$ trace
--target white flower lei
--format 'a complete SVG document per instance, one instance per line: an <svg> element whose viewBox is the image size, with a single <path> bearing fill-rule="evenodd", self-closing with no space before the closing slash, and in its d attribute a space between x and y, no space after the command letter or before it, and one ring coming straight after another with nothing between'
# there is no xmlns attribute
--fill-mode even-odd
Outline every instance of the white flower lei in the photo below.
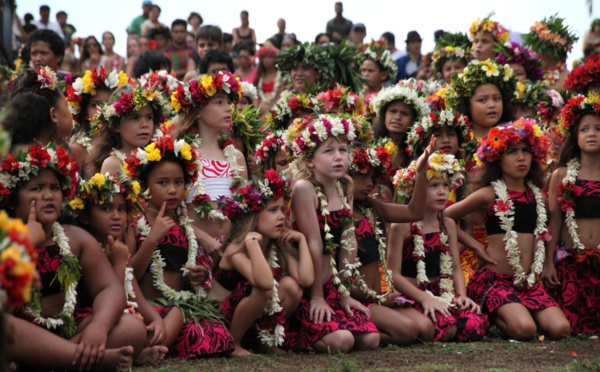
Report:
<svg viewBox="0 0 600 372"><path fill-rule="evenodd" d="M158 289L165 299L178 301L193 298L204 299L208 293L200 286L195 288L196 293L185 290L177 291L167 285L164 281L164 268L166 265L159 251L155 249L152 256L151 261L150 271L153 277L153 285ZM187 267L196 265L196 261L198 249L198 245L191 223L193 221L188 218L185 205L181 205L182 211L179 220L180 225L184 228L188 242L188 257L184 268L180 268L184 277L188 274ZM150 227L144 215L142 215L138 220L136 225L140 232L143 242L150 232Z"/></svg>
<svg viewBox="0 0 600 372"><path fill-rule="evenodd" d="M271 347L277 347L283 345L285 333L284 326L278 322L272 330L259 330L259 338L261 342ZM274 285L271 298L269 300L264 310L264 315L271 316L283 310L278 293L278 288L279 284L277 280L274 279ZM273 247L270 252L268 261L270 268L275 269L281 267L278 263L277 250Z"/></svg>
<svg viewBox="0 0 600 372"><path fill-rule="evenodd" d="M388 267L386 255L386 238L383 234L383 230L380 226L380 222L376 219L371 208L364 208L366 209L361 209L361 213L366 217L369 222L374 233L376 239L378 243L378 248L379 252L380 262L384 272L384 278L388 288L388 292L375 296L379 303L384 302L388 297L394 287L392 276L392 271Z"/></svg>
<svg viewBox="0 0 600 372"><path fill-rule="evenodd" d="M503 239L508 260L514 271L514 285L519 286L525 283L529 287L535 283L535 275L541 274L544 262L544 240L540 237L547 233L547 215L542 193L539 188L529 181L526 185L533 191L536 202L536 209L537 219L534 234L536 241L534 248L534 258L529 275L525 273L521 264L520 250L517 239L518 235L513 229L515 209L512 201L509 196L506 184L502 179L491 183L495 193L498 197L494 206L495 214L499 218L501 227L506 233ZM498 210L498 201L502 201L509 208L502 212Z"/></svg>
<svg viewBox="0 0 600 372"><path fill-rule="evenodd" d="M575 216L575 211L572 209L566 212L565 222L567 226L569 234L573 242L573 247L583 253L586 247L581 242L579 235L579 231L577 222ZM567 164L567 172L565 177L561 183L566 187L570 185L575 185L578 176L580 165L579 161L576 159L571 159ZM595 248L600 249L600 244Z"/></svg>
<svg viewBox="0 0 600 372"><path fill-rule="evenodd" d="M380 110L382 110L385 105L393 101L400 100L413 107L416 112L415 120L418 120L422 117L429 114L431 110L425 98L420 96L416 90L405 86L396 85L396 86L389 87L382 89L372 101L373 106L378 114L381 115Z"/></svg>
<svg viewBox="0 0 600 372"><path fill-rule="evenodd" d="M93 148L92 144L92 140L88 135L83 132L79 132L74 135L73 136L71 140L71 145L77 143L83 146L89 154L92 150Z"/></svg>
<svg viewBox="0 0 600 372"><path fill-rule="evenodd" d="M279 70L277 70L274 87L273 91L271 93L265 94L262 88L263 80L263 76L260 77L257 88L258 92L258 95L261 101L261 102L265 102L269 103L274 101L273 100L277 97L277 93L279 90L282 79L281 80L281 75Z"/></svg>
<svg viewBox="0 0 600 372"><path fill-rule="evenodd" d="M138 306L137 302L133 301L136 297L133 287L133 278L134 280L133 268L129 267L125 268L124 284L125 294L126 292L127 309L125 309L125 312L130 312L130 310L135 310Z"/></svg>
<svg viewBox="0 0 600 372"><path fill-rule="evenodd" d="M65 300L62 311L59 313L58 317L41 317L41 308L34 308L29 305L25 307L24 312L28 315L34 318L34 322L38 325L46 327L48 329L55 329L63 326L64 322L61 317L67 317L72 319L77 301L77 290L78 280L71 282L65 294ZM53 239L57 244L59 248L59 253L61 257L74 256L69 245L69 238L65 235L64 230L58 222L55 222L52 227Z"/></svg>
<svg viewBox="0 0 600 372"><path fill-rule="evenodd" d="M448 307L455 307L454 300L453 265L450 249L440 255L440 282L441 296L436 296L428 290L424 291L429 295ZM419 232L413 235L414 255L420 258L417 263L417 276L416 278L418 286L429 283L429 279L426 274L426 266L424 261L425 255L424 241L421 230L421 223L417 222L413 225ZM447 247L448 243L448 236L442 231L440 231L440 243Z"/></svg>

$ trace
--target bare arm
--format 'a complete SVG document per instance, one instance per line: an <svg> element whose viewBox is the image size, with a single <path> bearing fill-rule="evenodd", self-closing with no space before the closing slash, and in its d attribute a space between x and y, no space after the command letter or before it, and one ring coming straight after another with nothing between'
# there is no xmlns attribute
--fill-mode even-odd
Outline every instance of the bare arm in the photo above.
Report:
<svg viewBox="0 0 600 372"><path fill-rule="evenodd" d="M492 187L490 186L479 189L463 200L450 206L444 210L444 215L456 221L472 213L487 209L495 202L495 196Z"/></svg>
<svg viewBox="0 0 600 372"><path fill-rule="evenodd" d="M241 252L236 253L224 259L230 263L233 269L234 269L240 273L249 281L252 286L264 291L268 291L273 289L273 279L272 271L263 253L258 239L252 239L247 236L245 242L247 253ZM225 254L227 254L227 250L226 248ZM249 233L254 234L259 235L256 233Z"/></svg>
<svg viewBox="0 0 600 372"><path fill-rule="evenodd" d="M558 168L553 173L550 180L548 204L549 208L549 223L551 238L545 245L545 258L543 274L542 275L545 285L549 287L554 287L560 284L556 275L556 271L554 265L554 259L556 248L560 239L563 225L563 215L558 198L560 196L558 193L558 187L562 180L566 175L566 168Z"/></svg>
<svg viewBox="0 0 600 372"><path fill-rule="evenodd" d="M284 255L286 260L288 273L293 279L297 281L300 286L307 288L313 284L314 280L314 271L313 264L307 241L303 234L299 232L294 232L301 235L301 237L298 241L299 248L298 249L298 258L295 257L290 253L286 251Z"/></svg>

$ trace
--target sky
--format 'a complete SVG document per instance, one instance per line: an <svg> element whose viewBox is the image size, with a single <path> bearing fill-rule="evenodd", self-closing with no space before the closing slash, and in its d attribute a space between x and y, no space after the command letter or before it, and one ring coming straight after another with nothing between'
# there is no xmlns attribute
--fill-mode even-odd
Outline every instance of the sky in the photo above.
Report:
<svg viewBox="0 0 600 372"><path fill-rule="evenodd" d="M454 32L467 32L472 22L494 11L494 19L511 31L525 34L534 22L557 13L580 38L569 57L569 62L582 57L582 39L594 18L600 18L600 1L593 1L595 8L590 17L586 0L510 0L492 1L470 0L426 0L416 1L394 0L345 0L344 5L344 16L356 23L365 23L367 31L366 41L379 38L383 32L389 31L395 34L397 49L405 49L406 34L411 30L418 30L423 40L422 49L424 53L434 49L433 32L438 29ZM152 0L163 9L159 21L169 25L176 18L186 19L191 11L201 13L205 24L219 25L226 33L240 25L240 11L247 10L250 16L250 26L255 29L258 42L262 42L277 32L276 21L283 17L287 24L286 32L294 32L300 41L313 41L317 33L324 32L327 21L335 16L334 8L335 0L307 0L297 1L265 0L231 0L217 1L195 0ZM77 36L84 37L94 34L99 40L103 32L110 29L116 36L116 52L124 56L126 45L126 29L133 18L141 13L142 0L45 0L17 0L17 14L21 17L28 12L39 18L39 6L45 4L51 7L51 20L55 20L55 13L64 9L68 14L68 21L77 28Z"/></svg>

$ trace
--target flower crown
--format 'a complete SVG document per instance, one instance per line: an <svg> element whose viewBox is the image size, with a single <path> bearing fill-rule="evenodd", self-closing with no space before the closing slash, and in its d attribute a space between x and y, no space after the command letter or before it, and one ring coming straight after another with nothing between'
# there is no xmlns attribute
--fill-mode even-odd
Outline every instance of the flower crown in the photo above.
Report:
<svg viewBox="0 0 600 372"><path fill-rule="evenodd" d="M349 114L356 113L360 106L360 101L358 95L352 93L348 87L342 87L338 84L335 89L319 93L316 97L316 100L320 102L324 114L332 114L345 113Z"/></svg>
<svg viewBox="0 0 600 372"><path fill-rule="evenodd" d="M559 125L558 129L562 137L565 138L570 128L574 125L578 123L582 116L588 114L600 116L600 96L594 92L590 92L587 96L581 95L577 95L570 98L562 109L559 118Z"/></svg>
<svg viewBox="0 0 600 372"><path fill-rule="evenodd" d="M6 212L3 209L0 213L0 287L1 298L0 309L6 304L9 308L16 308L21 306L30 301L31 295L31 290L37 259L37 253L30 240L28 229L22 220L9 218Z"/></svg>
<svg viewBox="0 0 600 372"><path fill-rule="evenodd" d="M396 85L403 87L407 87L414 90L421 96L426 98L435 92L440 86L440 82L435 80L431 81L422 80L410 77L406 79L400 80Z"/></svg>
<svg viewBox="0 0 600 372"><path fill-rule="evenodd" d="M310 158L319 144L324 142L330 138L339 138L351 142L356 138L355 128L351 121L344 118L328 115L322 115L316 118L310 117L299 120L295 120L285 133L284 138L286 145L292 152L295 158L303 159Z"/></svg>
<svg viewBox="0 0 600 372"><path fill-rule="evenodd" d="M241 82L241 85L243 96L249 99L251 103L255 101L258 97L258 94L257 89L252 83L246 82Z"/></svg>
<svg viewBox="0 0 600 372"><path fill-rule="evenodd" d="M372 102L378 117L382 117L384 115L383 108L390 103L398 100L412 107L416 111L415 120L419 120L421 117L430 113L430 109L425 98L419 95L418 91L409 87L397 85L382 89L377 95Z"/></svg>
<svg viewBox="0 0 600 372"><path fill-rule="evenodd" d="M219 204L225 216L233 221L237 220L251 213L258 213L266 207L268 202L277 200L283 197L288 200L290 193L290 183L288 179L279 176L275 170L270 169L265 172L264 177L256 178L241 185L228 197L222 196L219 200Z"/></svg>
<svg viewBox="0 0 600 372"><path fill-rule="evenodd" d="M377 146L371 147L355 147L350 156L350 165L349 170L351 175L360 174L358 173L365 175L372 169L376 178L382 180L389 180L390 172L393 167L391 160L391 155L386 146L388 142L392 142L388 140L389 141L382 141Z"/></svg>
<svg viewBox="0 0 600 372"><path fill-rule="evenodd" d="M541 99L537 106L537 114L542 123L548 128L556 109L561 110L565 104L565 98L563 98L563 94L566 96L567 91L559 91L552 89L550 89L543 92Z"/></svg>
<svg viewBox="0 0 600 372"><path fill-rule="evenodd" d="M483 19L479 18L474 22L472 24L469 31L471 38L474 38L478 32L490 32L494 38L496 42L500 44L504 44L510 37L510 32L497 22L490 19L493 13Z"/></svg>
<svg viewBox="0 0 600 372"><path fill-rule="evenodd" d="M427 102L429 105L431 110L435 110L440 111L446 107L447 93L449 86L448 84L444 84L443 86L438 89L427 98Z"/></svg>
<svg viewBox="0 0 600 372"><path fill-rule="evenodd" d="M584 62L570 72L564 86L565 89L574 91L583 94L588 84L600 82L600 55L594 55L586 58Z"/></svg>
<svg viewBox="0 0 600 372"><path fill-rule="evenodd" d="M77 197L70 201L69 205L74 210L84 210L87 206L95 204L103 204L107 201L111 202L114 194L120 194L124 197L127 207L128 218L131 222L139 213L144 213L144 196L141 192L141 187L138 181L132 179L128 176L123 174L105 174L97 173L87 181L81 181L77 193Z"/></svg>
<svg viewBox="0 0 600 372"><path fill-rule="evenodd" d="M69 108L73 116L76 117L79 113L81 109L80 103L84 98L86 96L95 96L98 89L107 89L112 91L124 85L131 84L131 80L129 78L123 71L117 72L114 70L109 73L106 72L105 68L101 66L99 72L95 66L93 70L86 70L83 77L79 77L67 85L66 92Z"/></svg>
<svg viewBox="0 0 600 372"><path fill-rule="evenodd" d="M516 86L516 81L513 71L509 65L499 65L489 59L484 61L473 61L466 66L462 73L453 76L450 86L446 93L447 95L446 103L448 107L457 107L460 103L461 99L471 97L478 86L483 84L490 83L496 85L504 98L513 99Z"/></svg>
<svg viewBox="0 0 600 372"><path fill-rule="evenodd" d="M305 43L294 46L291 50L284 50L280 51L276 58L276 67L282 74L284 78L290 76L292 68L298 63L303 63L314 67L321 75L321 80L325 81L329 81L333 78L334 72L334 65L327 52L314 43Z"/></svg>
<svg viewBox="0 0 600 372"><path fill-rule="evenodd" d="M533 82L527 79L521 82L517 80L517 86L515 92L515 103L521 104L529 107L536 108L540 100L543 96L543 92L547 90L549 87L546 81Z"/></svg>
<svg viewBox="0 0 600 372"><path fill-rule="evenodd" d="M46 88L54 91L57 87L57 77L55 72L51 68L46 66L37 70L37 82L40 83L42 89Z"/></svg>
<svg viewBox="0 0 600 372"><path fill-rule="evenodd" d="M290 91L284 91L270 112L266 117L266 123L272 130L277 129L285 129L288 122L292 117L300 115L307 112L310 114L319 114L321 110L319 102L315 98L303 93L295 94Z"/></svg>
<svg viewBox="0 0 600 372"><path fill-rule="evenodd" d="M214 75L202 75L199 80L195 79L186 84L178 86L171 96L171 105L177 114L181 111L188 113L193 109L199 107L203 107L209 104L211 98L216 94L220 92L226 94L233 103L237 103L241 99L243 92L239 78L227 71L221 71Z"/></svg>
<svg viewBox="0 0 600 372"><path fill-rule="evenodd" d="M388 74L388 80L394 80L398 72L398 67L396 63L392 57L390 51L386 47L385 42L383 39L379 41L372 41L366 48L363 52L361 60L361 63L368 59L380 64Z"/></svg>
<svg viewBox="0 0 600 372"><path fill-rule="evenodd" d="M363 105L363 111L362 115L366 117L372 118L376 116L375 105L374 107L374 102L378 94L378 92L372 92L362 97Z"/></svg>
<svg viewBox="0 0 600 372"><path fill-rule="evenodd" d="M140 85L145 89L152 89L161 93L165 97L171 97L171 94L183 83L176 79L175 75L170 73L165 70L159 70L157 71L151 71L147 73L142 75L138 80Z"/></svg>
<svg viewBox="0 0 600 372"><path fill-rule="evenodd" d="M283 139L283 131L277 131L275 132L268 132L266 136L260 144L256 148L255 159L258 164L264 163L269 157L275 156L278 151L283 151L287 152L287 148Z"/></svg>
<svg viewBox="0 0 600 372"><path fill-rule="evenodd" d="M452 128L462 135L462 145L466 144L471 123L467 116L459 113L451 109L447 109L439 111L433 111L428 115L423 117L413 125L408 133L406 142L409 155L414 156L423 148L424 140L431 137L436 130L444 128Z"/></svg>
<svg viewBox="0 0 600 372"><path fill-rule="evenodd" d="M434 178L443 178L446 174L450 185L450 189L455 189L462 186L464 177L463 174L463 168L459 161L452 155L441 152L435 152L430 155L428 159L426 176L428 181ZM412 161L407 168L399 169L393 177L393 182L398 202L402 203L411 197L413 192L416 178L416 161Z"/></svg>
<svg viewBox="0 0 600 372"><path fill-rule="evenodd" d="M0 173L0 208L5 208L9 196L21 185L37 175L43 170L51 170L56 173L62 188L63 194L67 198L74 196L78 183L78 173L79 168L76 162L68 156L67 151L60 146L51 143L43 147L36 145L31 146L26 153L21 152L15 157L9 154L2 163Z"/></svg>
<svg viewBox="0 0 600 372"><path fill-rule="evenodd" d="M500 159L501 155L507 150L509 146L514 146L522 141L526 141L529 146L534 161L543 166L547 154L547 150L549 146L549 140L533 119L520 118L512 122L509 122L501 126L491 128L487 138L482 142L477 151L478 164L483 162L488 163L492 163Z"/></svg>
<svg viewBox="0 0 600 372"><path fill-rule="evenodd" d="M176 140L169 134L159 131L157 136L152 138L151 142L147 146L138 148L129 157L125 159L125 170L127 174L134 178L139 179L144 172L153 163L159 162L166 157L173 157L179 159L183 162L184 174L187 174L186 190L189 190L198 177L198 168L200 155L196 146L185 138Z"/></svg>
<svg viewBox="0 0 600 372"><path fill-rule="evenodd" d="M263 121L258 118L259 113L257 109L251 105L246 107L242 111L232 110L232 136L241 138L248 151L252 151L261 140L262 140L263 136L261 129L264 125Z"/></svg>
<svg viewBox="0 0 600 372"><path fill-rule="evenodd" d="M448 33L450 34L443 35L436 43L435 49L431 56L431 67L441 74L444 63L449 60L463 60L467 64L470 60L470 52L472 44L467 35L463 33Z"/></svg>
<svg viewBox="0 0 600 372"><path fill-rule="evenodd" d="M578 40L577 36L569 31L568 27L562 23L565 20L554 15L537 22L530 28L530 32L522 36L525 45L530 47L539 54L547 56L563 61L571 50L574 43Z"/></svg>
<svg viewBox="0 0 600 372"><path fill-rule="evenodd" d="M371 144L375 141L375 137L373 129L370 121L366 117L361 115L345 114L339 114L338 117L343 118L351 122L355 132L355 137L354 141L359 142L363 144Z"/></svg>
<svg viewBox="0 0 600 372"><path fill-rule="evenodd" d="M166 105L160 93L151 88L145 89L136 85L131 87L130 92L123 91L120 95L112 95L110 103L100 103L100 108L98 112L90 122L90 130L89 135L92 137L102 132L108 133L114 125L118 124L121 118L125 117L127 114L141 110L145 106L150 105L154 114L164 116L158 120L162 121L166 115L165 111Z"/></svg>
<svg viewBox="0 0 600 372"><path fill-rule="evenodd" d="M525 70L528 79L534 82L536 82L544 79L544 71L538 55L534 52L516 42L511 41L507 41L503 44L497 44L495 50L498 54L496 60L499 65L513 63L522 65Z"/></svg>

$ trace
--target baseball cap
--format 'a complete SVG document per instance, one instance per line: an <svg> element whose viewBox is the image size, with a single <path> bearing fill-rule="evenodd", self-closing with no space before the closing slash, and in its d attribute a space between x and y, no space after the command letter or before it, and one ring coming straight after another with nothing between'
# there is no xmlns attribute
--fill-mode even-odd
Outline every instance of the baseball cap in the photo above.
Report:
<svg viewBox="0 0 600 372"><path fill-rule="evenodd" d="M353 25L352 30L352 31L357 32L367 33L366 32L366 26L362 23L357 23Z"/></svg>

